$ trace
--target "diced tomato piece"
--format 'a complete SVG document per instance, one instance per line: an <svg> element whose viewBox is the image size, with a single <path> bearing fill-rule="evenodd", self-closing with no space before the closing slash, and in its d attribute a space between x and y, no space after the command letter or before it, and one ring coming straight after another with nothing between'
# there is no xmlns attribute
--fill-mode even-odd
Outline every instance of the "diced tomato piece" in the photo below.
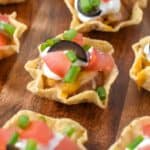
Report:
<svg viewBox="0 0 150 150"><path fill-rule="evenodd" d="M7 144L9 139L11 136L11 131L9 129L5 129L1 128L0 131L0 150L6 150L6 144Z"/></svg>
<svg viewBox="0 0 150 150"><path fill-rule="evenodd" d="M52 139L54 137L53 133L50 129L44 122L40 121L33 121L29 126L29 127L22 131L21 134L21 138L24 139L33 139L42 144L48 144L48 141Z"/></svg>
<svg viewBox="0 0 150 150"><path fill-rule="evenodd" d="M110 72L112 69L114 65L114 61L111 55L107 54L108 53L101 52L95 49L93 49L93 51L91 53L88 65L86 68L87 70L98 71Z"/></svg>
<svg viewBox="0 0 150 150"><path fill-rule="evenodd" d="M146 124L148 125L144 125L143 128L143 133L145 136L149 136L150 138L150 124Z"/></svg>
<svg viewBox="0 0 150 150"><path fill-rule="evenodd" d="M78 33L74 39L72 41L80 45L81 46L85 45L84 44L83 35L80 33Z"/></svg>
<svg viewBox="0 0 150 150"><path fill-rule="evenodd" d="M107 3L108 2L111 0L103 0L103 2Z"/></svg>
<svg viewBox="0 0 150 150"><path fill-rule="evenodd" d="M65 52L59 51L55 52L51 52L47 54L47 55L43 57L43 59L51 71L53 71L53 72L61 77L64 77L68 71L71 66L71 62L64 53Z"/></svg>
<svg viewBox="0 0 150 150"><path fill-rule="evenodd" d="M9 19L7 15L4 15L0 14L0 21L3 21L7 23L9 22Z"/></svg>
<svg viewBox="0 0 150 150"><path fill-rule="evenodd" d="M78 146L72 141L67 137L65 137L56 148L55 150L79 150Z"/></svg>
<svg viewBox="0 0 150 150"><path fill-rule="evenodd" d="M3 46L8 45L9 41L8 37L5 35L1 33L0 34L0 46Z"/></svg>
<svg viewBox="0 0 150 150"><path fill-rule="evenodd" d="M145 146L141 148L137 149L140 150L150 150L150 145L146 145L148 146Z"/></svg>

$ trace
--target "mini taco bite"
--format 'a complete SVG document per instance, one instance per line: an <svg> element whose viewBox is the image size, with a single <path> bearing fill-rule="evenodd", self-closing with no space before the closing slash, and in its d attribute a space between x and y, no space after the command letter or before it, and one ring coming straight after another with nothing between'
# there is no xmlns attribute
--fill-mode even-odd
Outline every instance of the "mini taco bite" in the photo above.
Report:
<svg viewBox="0 0 150 150"><path fill-rule="evenodd" d="M17 3L24 2L26 0L0 0L0 5L4 5L8 4Z"/></svg>
<svg viewBox="0 0 150 150"><path fill-rule="evenodd" d="M21 111L20 111L14 116L9 120L6 123L1 129L0 127L0 149L3 150L56 150L84 150L86 149L84 145L83 145L87 140L87 132L85 128L83 127L78 123L70 119L65 118L59 119L61 118L54 118L42 115L38 113L27 110L23 110Z"/></svg>
<svg viewBox="0 0 150 150"><path fill-rule="evenodd" d="M27 86L28 90L37 95L69 105L83 103L87 102L89 103L93 103L102 108L106 108L108 103L109 91L118 74L118 70L116 65L112 56L113 51L113 47L108 42L99 40L94 40L84 37L79 33L73 29L66 31L60 35L55 38L49 39L45 42L40 45L39 48L40 53L39 57L33 60L29 61L25 64L25 69L29 72L33 79Z"/></svg>
<svg viewBox="0 0 150 150"><path fill-rule="evenodd" d="M22 23L17 21L16 18L16 14L15 12L9 15L3 14L5 15L0 14L0 59L13 55L14 53L18 53L19 51L20 46L20 42L19 39L27 28L27 26L26 25Z"/></svg>
<svg viewBox="0 0 150 150"><path fill-rule="evenodd" d="M150 91L150 36L146 36L148 37L143 38L137 43L133 45L133 49L135 56L135 58L132 66L130 70L130 75L131 79L133 79L135 81L139 88L143 88L149 91Z"/></svg>
<svg viewBox="0 0 150 150"><path fill-rule="evenodd" d="M120 30L122 28L127 26L139 24L142 21L143 17L143 10L141 10L147 6L147 0L97 0L64 0L72 15L72 19L70 27L75 29L80 32L88 32L92 30L95 30L109 32L116 32Z"/></svg>
<svg viewBox="0 0 150 150"><path fill-rule="evenodd" d="M150 150L150 116L143 116L145 117L138 118L133 121L126 127L125 128L118 139L109 149L110 150Z"/></svg>

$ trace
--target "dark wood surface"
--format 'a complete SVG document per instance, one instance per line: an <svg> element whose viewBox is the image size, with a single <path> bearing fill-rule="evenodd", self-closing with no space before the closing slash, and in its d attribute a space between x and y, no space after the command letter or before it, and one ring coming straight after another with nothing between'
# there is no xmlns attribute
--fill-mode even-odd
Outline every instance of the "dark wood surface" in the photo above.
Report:
<svg viewBox="0 0 150 150"><path fill-rule="evenodd" d="M145 12L143 22L139 25L122 29L119 33L115 33L92 32L87 35L94 38L107 40L112 43L115 49L115 59L120 71L120 73L116 81L111 90L109 105L107 109L103 110L92 104L83 104L71 106L68 106L47 100L34 95L26 90L26 85L32 79L24 69L24 65L28 59L32 59L38 56L37 45L49 37L54 36L68 29L71 18L70 12L66 7L62 0L29 0L25 3L6 6L0 6L0 13L9 13L15 10L18 14L18 19L27 24L29 28L21 40L21 51L19 55L15 55L0 61L0 124L1 126L13 115L20 109L30 109L44 114L49 116L58 117L69 117L79 122L88 129L89 140L86 144L86 147L90 150L106 150L115 140L121 131L123 127L136 117L146 115L150 115L150 93L143 90L139 92L134 82L130 79L128 74L134 57L131 47L132 44L139 40L139 38L143 37L149 34L150 36L150 3Z"/></svg>

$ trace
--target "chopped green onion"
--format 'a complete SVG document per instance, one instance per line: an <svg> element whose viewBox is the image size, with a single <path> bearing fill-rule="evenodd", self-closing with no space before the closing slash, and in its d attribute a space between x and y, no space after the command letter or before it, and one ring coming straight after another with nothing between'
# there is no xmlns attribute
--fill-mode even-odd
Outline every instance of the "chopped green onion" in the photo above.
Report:
<svg viewBox="0 0 150 150"><path fill-rule="evenodd" d="M75 131L75 128L71 127L66 127L68 128L65 128L63 133L69 137L71 137Z"/></svg>
<svg viewBox="0 0 150 150"><path fill-rule="evenodd" d="M83 48L86 52L87 51L92 47L89 45L84 45Z"/></svg>
<svg viewBox="0 0 150 150"><path fill-rule="evenodd" d="M29 125L30 121L29 122L29 117L26 115L21 115L20 117L19 115L18 121L18 125L19 127L24 129L25 128Z"/></svg>
<svg viewBox="0 0 150 150"><path fill-rule="evenodd" d="M79 66L71 66L71 67L68 72L64 78L64 82L71 83L75 81L80 71L81 70Z"/></svg>
<svg viewBox="0 0 150 150"><path fill-rule="evenodd" d="M10 36L14 36L13 35L16 29L13 25L7 23L1 22L0 23L0 29L6 31Z"/></svg>
<svg viewBox="0 0 150 150"><path fill-rule="evenodd" d="M90 0L91 5L95 8L99 7L100 3L100 0Z"/></svg>
<svg viewBox="0 0 150 150"><path fill-rule="evenodd" d="M80 7L81 9L84 13L88 13L92 11L92 10L97 8L97 6L98 8L100 4L100 0L80 0Z"/></svg>
<svg viewBox="0 0 150 150"><path fill-rule="evenodd" d="M67 52L66 55L69 59L71 62L75 62L77 59L77 57L74 51L71 50Z"/></svg>
<svg viewBox="0 0 150 150"><path fill-rule="evenodd" d="M41 44L40 49L42 51L44 51L47 47L51 47L52 46L60 41L60 39L55 38L53 39L49 39L43 43Z"/></svg>
<svg viewBox="0 0 150 150"><path fill-rule="evenodd" d="M26 144L25 150L36 150L37 149L37 145L36 141L30 139L30 140L27 141L27 146Z"/></svg>
<svg viewBox="0 0 150 150"><path fill-rule="evenodd" d="M90 2L90 0L80 0L80 6L81 10L85 13L90 13L88 12L92 11L92 6Z"/></svg>
<svg viewBox="0 0 150 150"><path fill-rule="evenodd" d="M77 35L77 31L73 29L69 29L71 30L65 31L65 33L63 35L64 40L69 40L70 41Z"/></svg>
<svg viewBox="0 0 150 150"><path fill-rule="evenodd" d="M16 131L11 137L8 143L9 145L13 145L16 144L17 140L18 142L19 135Z"/></svg>
<svg viewBox="0 0 150 150"><path fill-rule="evenodd" d="M101 100L105 100L106 98L106 91L104 87L100 87L96 89L97 92Z"/></svg>
<svg viewBox="0 0 150 150"><path fill-rule="evenodd" d="M132 150L134 150L144 139L144 137L143 136L139 136L135 138L132 142L132 144L131 142L128 146L127 144L127 149Z"/></svg>

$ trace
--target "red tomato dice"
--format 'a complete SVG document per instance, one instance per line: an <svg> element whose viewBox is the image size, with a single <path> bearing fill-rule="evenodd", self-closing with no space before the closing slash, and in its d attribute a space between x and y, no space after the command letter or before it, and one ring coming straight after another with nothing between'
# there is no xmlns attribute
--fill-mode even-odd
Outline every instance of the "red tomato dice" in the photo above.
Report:
<svg viewBox="0 0 150 150"><path fill-rule="evenodd" d="M150 124L146 124L148 125L144 125L143 128L143 134L150 137Z"/></svg>
<svg viewBox="0 0 150 150"><path fill-rule="evenodd" d="M94 71L99 71L110 72L112 69L114 65L114 61L111 55L107 54L108 53L101 52L95 49L94 48L90 55L88 66L87 65L86 69Z"/></svg>
<svg viewBox="0 0 150 150"><path fill-rule="evenodd" d="M56 148L55 150L79 150L78 146L72 141L71 141L69 138L65 137Z"/></svg>
<svg viewBox="0 0 150 150"><path fill-rule="evenodd" d="M0 132L0 150L6 150L6 145L11 136L11 131L10 131L7 129L2 129L1 127Z"/></svg>
<svg viewBox="0 0 150 150"><path fill-rule="evenodd" d="M42 144L48 144L49 140L53 138L53 136L54 136L52 131L50 129L44 122L40 121L33 121L29 126L29 127L21 132L21 138L24 139L33 139Z"/></svg>
<svg viewBox="0 0 150 150"><path fill-rule="evenodd" d="M103 2L107 3L108 2L111 0L103 0Z"/></svg>
<svg viewBox="0 0 150 150"><path fill-rule="evenodd" d="M74 37L72 41L80 45L81 46L85 45L84 44L83 35L80 33L78 33L75 38Z"/></svg>
<svg viewBox="0 0 150 150"><path fill-rule="evenodd" d="M64 77L68 71L71 66L71 62L64 53L65 52L59 51L55 52L51 52L47 54L47 55L43 57L44 62L45 62L51 71L53 71L53 72L61 77Z"/></svg>
<svg viewBox="0 0 150 150"><path fill-rule="evenodd" d="M0 46L4 46L8 44L9 42L9 41L8 37L1 33L0 34Z"/></svg>
<svg viewBox="0 0 150 150"><path fill-rule="evenodd" d="M0 13L0 21L3 21L7 23L9 22L9 19L7 15L1 15Z"/></svg>

